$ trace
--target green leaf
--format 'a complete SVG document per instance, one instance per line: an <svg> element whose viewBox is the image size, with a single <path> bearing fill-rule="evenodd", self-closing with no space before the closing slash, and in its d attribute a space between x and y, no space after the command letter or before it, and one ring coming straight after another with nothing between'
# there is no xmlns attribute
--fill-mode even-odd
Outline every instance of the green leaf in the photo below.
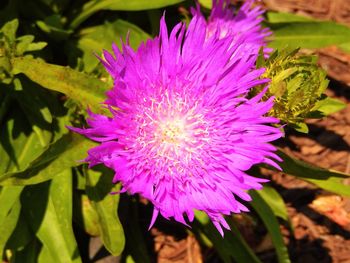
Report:
<svg viewBox="0 0 350 263"><path fill-rule="evenodd" d="M11 209L15 204L19 198L22 191L24 187L22 186L6 186L1 188L0 197L0 202L1 206L0 213L0 226L1 224L1 223L6 217Z"/></svg>
<svg viewBox="0 0 350 263"><path fill-rule="evenodd" d="M70 68L47 63L41 60L27 57L12 58L13 73L17 74L21 73L25 74L28 78L37 83L45 88L63 93L81 104L84 108L89 107L94 110L100 110L100 103L104 101L105 97L104 93L108 90L108 85L100 80L83 73L74 70Z"/></svg>
<svg viewBox="0 0 350 263"><path fill-rule="evenodd" d="M39 28L53 39L57 41L59 41L66 40L73 32L73 30L68 30L64 29L62 24L61 23L62 18L58 14L54 14L54 15L46 17L44 21L37 21L36 23Z"/></svg>
<svg viewBox="0 0 350 263"><path fill-rule="evenodd" d="M35 235L34 234L31 230L29 225L24 215L23 211L22 211L17 222L16 228L15 228L10 237L6 245L6 249L10 249L13 251L20 251L24 249L25 250L27 246L31 246L31 242L35 239Z"/></svg>
<svg viewBox="0 0 350 263"><path fill-rule="evenodd" d="M16 32L18 28L19 24L18 19L15 19L8 22L2 27L0 31L4 32L3 33L7 38L7 39L10 43L11 44L15 42L16 38Z"/></svg>
<svg viewBox="0 0 350 263"><path fill-rule="evenodd" d="M19 56L23 55L25 51L26 51L28 46L33 42L34 38L34 36L32 35L25 35L17 38L17 42L18 42L16 46L16 55Z"/></svg>
<svg viewBox="0 0 350 263"><path fill-rule="evenodd" d="M346 42L348 43L344 43L337 46L345 52L350 53L350 42Z"/></svg>
<svg viewBox="0 0 350 263"><path fill-rule="evenodd" d="M19 199L17 199L14 203L6 217L0 221L0 253L3 253L4 248L6 243L10 237L16 226L17 222L19 218L21 208L21 204Z"/></svg>
<svg viewBox="0 0 350 263"><path fill-rule="evenodd" d="M268 185L264 185L263 189L256 192L268 205L273 212L275 216L279 217L287 221L288 221L288 217L287 210L285 203L281 196L275 189Z"/></svg>
<svg viewBox="0 0 350 263"><path fill-rule="evenodd" d="M48 108L45 104L45 100L42 100L38 95L39 92L29 92L33 90L27 89L29 85L23 90L21 82L17 77L13 82L16 90L15 95L18 102L26 116L33 130L37 135L42 146L47 147L51 140L53 135L51 132L51 124L53 118Z"/></svg>
<svg viewBox="0 0 350 263"><path fill-rule="evenodd" d="M41 50L47 46L47 43L45 42L37 42L29 44L26 50L26 52L37 51Z"/></svg>
<svg viewBox="0 0 350 263"><path fill-rule="evenodd" d="M343 183L343 180L349 177L349 175L335 171L325 169L314 166L300 160L294 158L279 150L278 154L283 160L279 164L283 172L292 175L299 177L316 185L321 188L334 193L346 196L350 196L350 186Z"/></svg>
<svg viewBox="0 0 350 263"><path fill-rule="evenodd" d="M295 22L305 22L318 21L304 16L297 15L292 13L276 12L273 12L269 11L271 12L267 12L267 21L270 23L276 23Z"/></svg>
<svg viewBox="0 0 350 263"><path fill-rule="evenodd" d="M80 32L80 37L76 46L83 51L83 55L82 59L84 63L84 68L86 72L90 73L95 69L99 62L94 53L101 53L103 49L111 51L112 43L115 42L120 48L121 46L120 38L125 42L127 34L129 34L129 43L131 47L135 49L138 48L141 42L145 41L151 37L138 27L132 24L122 20L117 20L111 23L106 21L105 24L85 29Z"/></svg>
<svg viewBox="0 0 350 263"><path fill-rule="evenodd" d="M211 9L212 7L212 0L199 0L199 3L206 8Z"/></svg>
<svg viewBox="0 0 350 263"><path fill-rule="evenodd" d="M87 195L75 192L74 195L74 214L73 212L74 221L88 234L92 236L96 236L100 235L100 229L98 225L99 223L99 218L97 213Z"/></svg>
<svg viewBox="0 0 350 263"><path fill-rule="evenodd" d="M83 22L92 15L97 12L101 10L114 10L135 11L159 8L175 4L182 2L184 0L146 0L148 1L140 0L130 0L126 1L122 0L91 0L86 3L83 7L81 12L74 19L70 24L70 28L76 28Z"/></svg>
<svg viewBox="0 0 350 263"><path fill-rule="evenodd" d="M24 202L27 220L29 220L32 228L38 238L47 249L53 262L60 262L64 263L71 262L81 262L77 245L75 239L72 226L72 177L71 170L69 169L60 173L49 183L40 184L33 187L28 187L28 189L23 197L22 202Z"/></svg>
<svg viewBox="0 0 350 263"><path fill-rule="evenodd" d="M86 191L90 200L91 200L94 207L98 214L99 225L103 243L107 250L113 255L120 255L124 248L125 242L124 232L118 217L117 212L119 199L119 195L111 195L110 192L119 190L117 186L113 186L112 182L113 176L110 170L101 168L101 171L88 170L86 171L87 181Z"/></svg>
<svg viewBox="0 0 350 263"><path fill-rule="evenodd" d="M310 22L297 22L275 23L268 25L273 30L274 34L273 38L269 45L274 48L283 48L287 46L291 48L296 48L300 47L305 48L319 48L343 43L350 42L350 28L346 26L338 24L334 22L327 21L323 21L317 22L314 21Z"/></svg>
<svg viewBox="0 0 350 263"><path fill-rule="evenodd" d="M18 106L11 105L9 108L9 113L6 122L1 126L0 147L0 179L6 177L6 173L13 173L27 168L29 164L41 154L46 149L41 144L38 135L32 131L31 126L26 119L24 113L20 110Z"/></svg>
<svg viewBox="0 0 350 263"><path fill-rule="evenodd" d="M236 262L239 263L247 263L245 262L256 263L261 262L254 253L245 241L238 229L231 218L225 218L231 227L231 231L225 231L225 235L223 238L218 231L203 212L196 211L194 225L210 240L220 256L221 259L226 263Z"/></svg>
<svg viewBox="0 0 350 263"><path fill-rule="evenodd" d="M272 210L270 207L270 203L266 203L264 199L258 194L258 191L250 191L252 199L251 204L256 212L257 212L264 223L270 235L275 248L277 253L278 262L283 263L290 263L289 255L288 254L288 250L284 243L282 234L281 233L279 223Z"/></svg>
<svg viewBox="0 0 350 263"><path fill-rule="evenodd" d="M26 185L35 184L46 181L53 178L64 169L70 168L79 165L78 161L79 161L86 157L86 151L97 144L85 138L84 137L76 134L71 133L66 135L65 135L59 140L53 144L41 155L30 164L28 168L22 171L4 174L0 178L0 185Z"/></svg>
<svg viewBox="0 0 350 263"><path fill-rule="evenodd" d="M55 260L51 255L49 248L44 244L41 249L39 254L38 257L37 263L44 263L51 262L55 262Z"/></svg>
<svg viewBox="0 0 350 263"><path fill-rule="evenodd" d="M315 112L311 112L310 115L311 117L316 115L317 116L323 117L339 111L345 108L346 108L346 104L343 102L339 100L334 98L326 97L325 99L318 101L312 109Z"/></svg>
<svg viewBox="0 0 350 263"><path fill-rule="evenodd" d="M34 239L24 247L24 249L18 251L14 251L10 262L13 263L24 263L22 262L29 263L38 263L38 257L41 247L40 241L36 238Z"/></svg>
<svg viewBox="0 0 350 263"><path fill-rule="evenodd" d="M309 129L306 123L300 122L293 124L292 126L296 131L307 134L309 131Z"/></svg>

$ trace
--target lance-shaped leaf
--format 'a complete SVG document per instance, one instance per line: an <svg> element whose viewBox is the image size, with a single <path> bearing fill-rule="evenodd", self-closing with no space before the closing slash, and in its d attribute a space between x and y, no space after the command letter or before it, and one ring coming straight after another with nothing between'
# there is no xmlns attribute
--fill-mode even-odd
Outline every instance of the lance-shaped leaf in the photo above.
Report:
<svg viewBox="0 0 350 263"><path fill-rule="evenodd" d="M72 177L71 170L69 169L58 174L50 183L46 183L30 187L29 186L22 199L25 206L25 212L27 219L30 223L33 230L41 242L47 248L53 263L54 262L81 262L72 227Z"/></svg>
<svg viewBox="0 0 350 263"><path fill-rule="evenodd" d="M343 179L349 178L349 175L335 171L325 169L314 166L309 164L305 162L294 158L279 150L278 154L283 160L279 164L283 171L285 173L299 177L316 185L321 188L334 193L346 196L350 196L350 186L343 183Z"/></svg>
<svg viewBox="0 0 350 263"><path fill-rule="evenodd" d="M27 168L30 163L43 153L46 147L43 147L40 142L39 136L34 132L32 130L31 126L26 119L24 113L20 110L18 106L16 107L12 104L9 108L7 118L1 128L0 141L0 179L5 178L7 173L13 173Z"/></svg>
<svg viewBox="0 0 350 263"><path fill-rule="evenodd" d="M279 217L287 221L288 219L287 209L285 204L284 201L279 193L272 187L268 185L264 185L263 189L260 190L256 192L269 206L272 211L273 211L274 215Z"/></svg>
<svg viewBox="0 0 350 263"><path fill-rule="evenodd" d="M102 171L86 170L87 182L86 191L98 215L99 225L102 241L107 250L113 255L120 255L124 248L125 242L124 232L121 224L119 220L117 212L119 199L119 195L111 195L110 192L117 191L120 189L112 184L113 174L109 170L100 168Z"/></svg>
<svg viewBox="0 0 350 263"><path fill-rule="evenodd" d="M244 239L236 226L231 218L225 218L229 225L230 225L231 231L225 231L225 235L223 238L211 222L205 213L196 211L194 225L199 228L201 233L205 235L207 239L209 239L219 254L221 259L226 263L230 263L234 261L240 263L247 263L245 262L257 263L261 262L248 245Z"/></svg>
<svg viewBox="0 0 350 263"><path fill-rule="evenodd" d="M24 187L22 186L9 186L5 187L2 187L0 191L0 202L1 206L0 213L0 222L2 222L8 214L11 209L19 198L22 191Z"/></svg>
<svg viewBox="0 0 350 263"><path fill-rule="evenodd" d="M79 161L86 157L87 150L94 146L95 143L79 135L70 133L70 134L65 135L60 139L49 147L46 151L31 163L27 169L17 172L6 173L0 177L0 185L25 185L36 184L51 179L63 170L69 168L79 165Z"/></svg>
<svg viewBox="0 0 350 263"><path fill-rule="evenodd" d="M346 104L339 100L334 98L327 97L317 102L316 103L312 110L307 117L313 118L320 118L331 114L339 111L345 108L346 108Z"/></svg>
<svg viewBox="0 0 350 263"><path fill-rule="evenodd" d="M154 9L163 7L175 4L184 1L182 0L146 0L148 1L140 0L127 0L129 1L121 0L89 0L83 7L81 11L73 20L70 25L71 28L76 28L83 22L92 15L97 12L101 10L115 10L134 11L141 10Z"/></svg>
<svg viewBox="0 0 350 263"><path fill-rule="evenodd" d="M11 59L14 74L24 73L31 80L48 89L60 92L75 100L82 106L85 108L90 107L92 110L100 108L100 103L104 101L105 97L104 93L108 88L109 85L96 78L86 74L77 71L70 68L47 63L41 60L28 57L19 57Z"/></svg>
<svg viewBox="0 0 350 263"><path fill-rule="evenodd" d="M74 214L73 212L74 221L88 234L92 236L96 236L100 235L100 229L98 225L99 223L99 218L97 213L90 200L89 200L88 196L77 191L75 191L74 194L73 198L74 206Z"/></svg>
<svg viewBox="0 0 350 263"><path fill-rule="evenodd" d="M318 48L350 42L350 28L344 25L341 25L334 22L326 21L305 21L303 22L300 21L296 22L291 22L277 23L269 24L269 27L273 30L274 34L271 41L269 45L274 48L283 48L287 47L294 48Z"/></svg>
<svg viewBox="0 0 350 263"><path fill-rule="evenodd" d="M211 9L212 7L212 0L199 0L199 3L206 8Z"/></svg>
<svg viewBox="0 0 350 263"><path fill-rule="evenodd" d="M276 251L279 263L290 263L289 255L288 254L288 250L284 243L283 238L278 221L271 208L269 203L266 203L264 199L260 195L258 191L250 191L251 196L252 200L251 204L256 212L257 212L264 223L270 235Z"/></svg>
<svg viewBox="0 0 350 263"><path fill-rule="evenodd" d="M20 215L21 205L20 201L21 200L17 199L7 215L0 222L0 253L3 253L6 243L10 237L15 228Z"/></svg>
<svg viewBox="0 0 350 263"><path fill-rule="evenodd" d="M84 63L84 70L89 73L93 71L99 62L94 55L94 53L100 54L104 49L111 51L112 45L111 43L115 42L121 48L121 39L126 42L126 37L128 34L128 41L131 47L135 49L138 48L141 42L145 41L151 37L138 27L132 24L119 19L111 23L106 21L105 24L83 29L80 33L79 39L77 43L77 47L83 51L83 55L82 59Z"/></svg>

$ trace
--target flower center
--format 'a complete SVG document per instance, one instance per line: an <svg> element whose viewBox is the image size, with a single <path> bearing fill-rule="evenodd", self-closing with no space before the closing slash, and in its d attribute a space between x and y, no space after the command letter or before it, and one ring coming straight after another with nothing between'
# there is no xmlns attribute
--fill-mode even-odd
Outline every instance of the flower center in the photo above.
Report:
<svg viewBox="0 0 350 263"><path fill-rule="evenodd" d="M138 154L144 158L144 163L152 164L154 171L164 171L159 174L183 174L193 165L197 166L203 157L203 153L207 148L210 142L210 125L205 119L205 112L199 108L197 103L190 106L186 102L187 98L169 98L166 94L158 100L150 99L145 101L145 105L137 116L138 128L138 132L136 140Z"/></svg>
<svg viewBox="0 0 350 263"><path fill-rule="evenodd" d="M160 123L159 128L159 136L162 143L177 145L178 146L180 142L186 140L186 135L185 124L183 120L179 119L174 119L172 120L168 120Z"/></svg>

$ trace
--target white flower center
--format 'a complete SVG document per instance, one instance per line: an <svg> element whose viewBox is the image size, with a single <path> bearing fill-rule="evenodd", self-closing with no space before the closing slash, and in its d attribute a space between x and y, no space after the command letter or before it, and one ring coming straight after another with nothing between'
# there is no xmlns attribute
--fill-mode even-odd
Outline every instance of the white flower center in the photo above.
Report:
<svg viewBox="0 0 350 263"><path fill-rule="evenodd" d="M166 171L170 174L178 173L182 173L197 162L201 162L203 152L207 148L210 141L210 126L205 119L204 112L198 109L197 103L191 106L188 105L185 100L174 98L170 101L166 93L161 101L150 99L151 103L151 107L146 107L141 111L137 118L139 125L138 137L136 139L138 151L147 161L145 163L154 163L158 170Z"/></svg>

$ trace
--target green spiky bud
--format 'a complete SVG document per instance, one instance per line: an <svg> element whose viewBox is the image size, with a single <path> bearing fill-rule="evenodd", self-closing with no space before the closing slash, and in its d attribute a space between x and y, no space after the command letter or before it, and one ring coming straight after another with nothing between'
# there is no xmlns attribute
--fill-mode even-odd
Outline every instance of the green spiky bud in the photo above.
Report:
<svg viewBox="0 0 350 263"><path fill-rule="evenodd" d="M271 79L269 88L265 95L265 99L275 96L274 106L268 114L275 117L302 132L307 132L307 127L304 122L306 118L310 117L310 114L315 111L318 102L324 99L323 93L327 87L329 82L326 78L326 72L317 66L316 56L302 55L298 54L298 49L292 51L285 49L281 51L274 51L266 60L261 53L256 66L266 68L263 78Z"/></svg>

